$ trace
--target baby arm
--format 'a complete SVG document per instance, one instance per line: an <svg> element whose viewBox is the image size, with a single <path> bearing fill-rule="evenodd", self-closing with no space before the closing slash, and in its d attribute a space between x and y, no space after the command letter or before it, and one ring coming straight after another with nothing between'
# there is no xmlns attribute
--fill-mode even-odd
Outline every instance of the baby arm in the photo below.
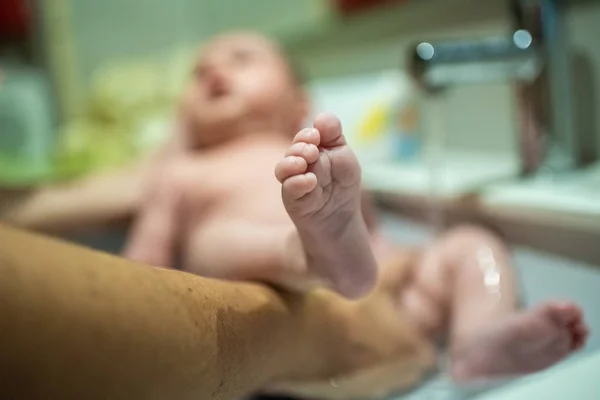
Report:
<svg viewBox="0 0 600 400"><path fill-rule="evenodd" d="M143 183L148 171L149 165L148 160L124 169L100 175L95 175L71 182L37 188L24 192L3 192L0 196L0 219L14 225L40 231L64 233L65 232L98 227L106 225L107 221L114 222L130 217L138 207L142 195Z"/></svg>
<svg viewBox="0 0 600 400"><path fill-rule="evenodd" d="M175 132L167 142L154 152L129 166L104 173L94 174L72 181L47 185L24 191L4 190L0 187L0 220L13 225L34 230L61 234L81 230L88 230L129 219L138 211L143 201L144 190L147 182L153 175L172 155L181 153L183 144L180 135Z"/></svg>
<svg viewBox="0 0 600 400"><path fill-rule="evenodd" d="M165 168L155 181L148 192L137 219L134 224L124 251L124 256L130 259L147 263L158 266L172 267L175 241L177 234L177 219L180 193L170 181L169 168Z"/></svg>

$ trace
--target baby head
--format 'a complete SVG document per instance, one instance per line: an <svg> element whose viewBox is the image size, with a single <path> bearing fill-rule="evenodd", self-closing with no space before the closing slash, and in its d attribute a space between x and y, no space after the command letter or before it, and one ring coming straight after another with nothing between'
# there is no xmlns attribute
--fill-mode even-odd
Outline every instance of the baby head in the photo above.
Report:
<svg viewBox="0 0 600 400"><path fill-rule="evenodd" d="M247 134L275 132L292 135L300 128L308 113L308 102L299 77L281 49L274 42L259 34L247 32L237 32L218 36L207 44L202 50L196 62L193 75L184 93L180 107L181 117L189 134L188 139L196 146L208 146L222 143L232 138Z"/></svg>

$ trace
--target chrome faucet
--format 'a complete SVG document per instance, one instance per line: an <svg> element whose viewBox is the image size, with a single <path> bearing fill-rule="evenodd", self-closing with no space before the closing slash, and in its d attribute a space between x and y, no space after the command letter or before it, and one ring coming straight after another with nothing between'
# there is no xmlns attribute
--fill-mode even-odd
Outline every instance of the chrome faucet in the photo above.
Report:
<svg viewBox="0 0 600 400"><path fill-rule="evenodd" d="M575 138L570 82L571 78L564 9L566 5L562 0L509 0L512 23L512 32L506 36L437 42L421 42L412 47L409 69L422 88L433 94L456 85L499 81L514 82L519 132L519 145L522 175L532 175L542 168L557 171L569 170L578 166L579 158L579 146Z"/></svg>

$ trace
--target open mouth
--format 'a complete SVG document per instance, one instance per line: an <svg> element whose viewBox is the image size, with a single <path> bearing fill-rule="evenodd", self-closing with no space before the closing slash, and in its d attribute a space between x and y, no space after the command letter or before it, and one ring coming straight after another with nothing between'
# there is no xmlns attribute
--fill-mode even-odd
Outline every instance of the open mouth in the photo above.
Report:
<svg viewBox="0 0 600 400"><path fill-rule="evenodd" d="M207 91L208 95L208 98L212 100L218 100L223 98L227 96L230 92L229 88L224 84L222 83L216 83L209 86Z"/></svg>

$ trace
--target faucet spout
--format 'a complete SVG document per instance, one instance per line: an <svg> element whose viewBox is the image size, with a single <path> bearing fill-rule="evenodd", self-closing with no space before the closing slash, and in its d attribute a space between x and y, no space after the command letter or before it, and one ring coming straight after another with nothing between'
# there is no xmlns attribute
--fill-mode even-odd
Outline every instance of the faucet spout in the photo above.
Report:
<svg viewBox="0 0 600 400"><path fill-rule="evenodd" d="M565 24L560 0L509 0L513 29L510 35L504 36L440 42L421 42L413 47L409 69L422 88L432 93L455 86L469 83L510 82L514 83L517 112L517 121L522 175L530 175L542 168L557 170L571 169L577 165L576 143L574 135L570 87L569 61L567 55Z"/></svg>

